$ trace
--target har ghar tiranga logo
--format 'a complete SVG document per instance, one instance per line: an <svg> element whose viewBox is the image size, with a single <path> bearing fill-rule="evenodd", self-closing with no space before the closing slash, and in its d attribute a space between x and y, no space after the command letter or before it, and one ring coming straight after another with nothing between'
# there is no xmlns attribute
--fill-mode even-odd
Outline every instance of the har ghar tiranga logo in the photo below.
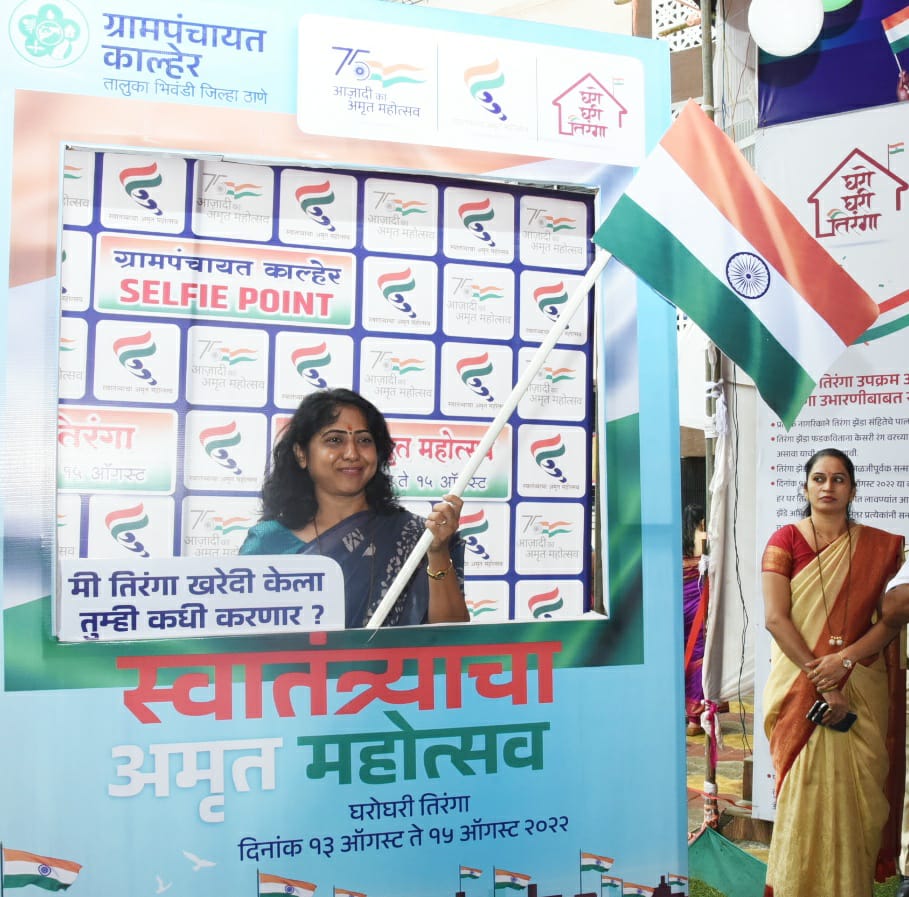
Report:
<svg viewBox="0 0 909 897"><path fill-rule="evenodd" d="M78 60L84 53L88 45L89 28L87 20L79 8L66 0L57 0L53 2L39 2L35 0L24 0L11 12L8 27L10 41L16 52L28 62L43 68L53 68L67 66Z"/></svg>

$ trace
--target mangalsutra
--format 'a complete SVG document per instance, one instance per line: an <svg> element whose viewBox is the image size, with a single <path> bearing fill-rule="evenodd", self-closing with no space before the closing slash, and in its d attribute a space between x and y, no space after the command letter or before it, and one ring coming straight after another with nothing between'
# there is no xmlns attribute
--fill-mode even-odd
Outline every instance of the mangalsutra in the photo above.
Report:
<svg viewBox="0 0 909 897"><path fill-rule="evenodd" d="M836 635L832 633L824 583L818 538L813 520L809 515L809 521L813 533L818 573L828 630L831 634L828 641L832 647L841 648L845 645L845 635ZM852 555L851 534L851 527L847 520L847 536L849 541L848 558L847 585L843 616L843 626L847 626L849 601L851 590L851 559ZM823 547L827 547L833 543L828 543Z"/></svg>

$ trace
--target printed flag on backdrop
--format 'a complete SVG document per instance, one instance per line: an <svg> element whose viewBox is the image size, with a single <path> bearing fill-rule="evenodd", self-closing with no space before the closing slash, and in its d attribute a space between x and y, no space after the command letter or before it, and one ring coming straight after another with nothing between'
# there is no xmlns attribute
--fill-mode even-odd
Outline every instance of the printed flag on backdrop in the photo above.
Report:
<svg viewBox="0 0 909 897"><path fill-rule="evenodd" d="M333 887L334 897L368 897L365 893L351 891L341 888Z"/></svg>
<svg viewBox="0 0 909 897"><path fill-rule="evenodd" d="M721 350L750 375L764 400L789 428L818 380L879 315L878 306L796 219L783 203L761 182L730 139L707 116L694 101L689 101L593 237L596 243L611 252L645 282L688 315Z"/></svg>
<svg viewBox="0 0 909 897"><path fill-rule="evenodd" d="M35 854L19 850L2 848L3 867L2 888L16 888L34 885L51 891L64 890L72 885L82 867L79 863Z"/></svg>
<svg viewBox="0 0 909 897"><path fill-rule="evenodd" d="M909 5L901 10L885 18L881 22L886 37L894 54L898 54L909 47Z"/></svg>
<svg viewBox="0 0 909 897"><path fill-rule="evenodd" d="M673 873L668 876L667 882L671 887L676 886L687 887L689 881L688 877Z"/></svg>
<svg viewBox="0 0 909 897"><path fill-rule="evenodd" d="M459 877L461 879L479 879L482 875L482 870L467 866L462 865L460 866Z"/></svg>
<svg viewBox="0 0 909 897"><path fill-rule="evenodd" d="M610 869L614 862L613 858L602 856L587 852L581 852L580 865L581 871L593 871L606 872Z"/></svg>
<svg viewBox="0 0 909 897"><path fill-rule="evenodd" d="M494 889L497 891L502 890L526 890L531 882L531 877L523 874L500 869L495 869L494 877L495 881Z"/></svg>
<svg viewBox="0 0 909 897"><path fill-rule="evenodd" d="M316 885L305 881L295 880L271 874L259 872L258 876L259 880L259 897L266 897L266 895L279 894L287 895L287 897L312 897L316 890Z"/></svg>
<svg viewBox="0 0 909 897"><path fill-rule="evenodd" d="M605 888L621 890L623 883L623 879L617 877L606 875L601 875L601 889Z"/></svg>
<svg viewBox="0 0 909 897"><path fill-rule="evenodd" d="M625 882L623 886L623 897L646 897L654 894L654 888L632 883Z"/></svg>

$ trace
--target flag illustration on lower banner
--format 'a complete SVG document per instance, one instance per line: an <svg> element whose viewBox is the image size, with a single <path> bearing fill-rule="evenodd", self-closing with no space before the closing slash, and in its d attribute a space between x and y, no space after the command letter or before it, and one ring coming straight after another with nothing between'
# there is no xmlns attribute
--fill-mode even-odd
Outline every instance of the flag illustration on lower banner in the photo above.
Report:
<svg viewBox="0 0 909 897"><path fill-rule="evenodd" d="M690 101L643 164L596 233L593 240L691 318L717 347L750 375L763 399L789 429L816 384L833 363L878 317L879 307L797 220L787 207L762 183L730 139L708 117L694 101Z"/></svg>
<svg viewBox="0 0 909 897"><path fill-rule="evenodd" d="M2 848L3 868L2 887L11 889L33 885L52 891L65 890L73 884L82 867L79 863L35 854L19 850Z"/></svg>
<svg viewBox="0 0 909 897"><path fill-rule="evenodd" d="M580 857L580 867L581 871L592 871L607 872L612 866L614 862L613 858L582 851Z"/></svg>
<svg viewBox="0 0 909 897"><path fill-rule="evenodd" d="M461 865L459 868L459 879L478 879L482 877L482 870L467 866Z"/></svg>
<svg viewBox="0 0 909 897"><path fill-rule="evenodd" d="M894 54L898 54L909 47L909 5L885 18L881 22L886 38L889 43Z"/></svg>
<svg viewBox="0 0 909 897"><path fill-rule="evenodd" d="M266 873L259 872L258 876L260 897L267 895L280 894L290 897L312 897L316 890L316 885L305 881L297 880Z"/></svg>
<svg viewBox="0 0 909 897"><path fill-rule="evenodd" d="M526 890L531 882L531 876L496 868L494 874L495 883L493 888L497 891L502 890Z"/></svg>

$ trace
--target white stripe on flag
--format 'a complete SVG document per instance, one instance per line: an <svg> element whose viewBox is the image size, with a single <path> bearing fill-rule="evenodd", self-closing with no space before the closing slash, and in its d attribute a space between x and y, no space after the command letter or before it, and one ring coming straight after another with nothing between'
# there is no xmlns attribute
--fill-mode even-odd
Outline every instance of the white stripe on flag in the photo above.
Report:
<svg viewBox="0 0 909 897"><path fill-rule="evenodd" d="M3 873L5 877L22 876L38 876L58 881L68 887L75 881L78 873L57 864L45 866L36 862L31 862L23 860L4 858Z"/></svg>
<svg viewBox="0 0 909 897"><path fill-rule="evenodd" d="M753 248L705 196L670 155L658 145L647 159L646 177L636 177L626 190L627 195L658 221L692 252L721 283L726 284L726 265L733 252L754 252ZM740 300L816 382L828 371L832 359L844 352L843 342L824 319L788 284L780 273L768 264L770 272L770 289L757 300ZM672 199L667 201L666 184L672 184ZM690 225L693 219L698 222L697 228Z"/></svg>

